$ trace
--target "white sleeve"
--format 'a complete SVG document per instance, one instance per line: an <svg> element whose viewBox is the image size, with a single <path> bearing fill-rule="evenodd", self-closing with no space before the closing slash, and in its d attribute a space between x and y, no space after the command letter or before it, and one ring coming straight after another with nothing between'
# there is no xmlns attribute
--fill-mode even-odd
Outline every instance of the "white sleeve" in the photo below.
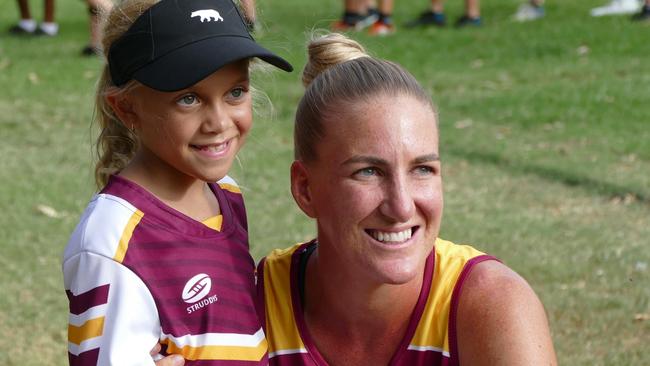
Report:
<svg viewBox="0 0 650 366"><path fill-rule="evenodd" d="M83 252L69 258L63 263L64 281L66 291L68 295L70 308L68 332L68 348L71 365L78 364L115 365L123 366L134 365L155 365L149 352L158 342L160 335L160 325L157 308L151 293L141 279L128 268L113 260L94 253Z"/></svg>

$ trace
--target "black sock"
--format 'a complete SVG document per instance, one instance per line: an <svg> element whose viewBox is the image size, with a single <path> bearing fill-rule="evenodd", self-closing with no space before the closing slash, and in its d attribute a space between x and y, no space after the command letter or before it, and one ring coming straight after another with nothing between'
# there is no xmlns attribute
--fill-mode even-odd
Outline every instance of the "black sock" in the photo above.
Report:
<svg viewBox="0 0 650 366"><path fill-rule="evenodd" d="M388 25L392 24L392 18L391 14L385 14L380 12L379 15L379 22Z"/></svg>
<svg viewBox="0 0 650 366"><path fill-rule="evenodd" d="M345 11L342 18L343 23L350 25L353 25L357 23L362 17L359 13L347 11Z"/></svg>

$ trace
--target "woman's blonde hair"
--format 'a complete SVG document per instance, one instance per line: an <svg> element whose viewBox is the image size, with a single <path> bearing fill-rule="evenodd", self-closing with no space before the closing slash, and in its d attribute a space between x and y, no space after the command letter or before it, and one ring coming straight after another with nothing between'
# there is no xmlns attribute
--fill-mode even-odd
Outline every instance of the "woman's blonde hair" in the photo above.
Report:
<svg viewBox="0 0 650 366"><path fill-rule="evenodd" d="M308 61L303 71L302 80L306 90L298 106L295 118L294 137L295 159L306 161L316 159L315 144L325 136L323 122L340 114L342 110L350 110L380 95L393 96L403 94L414 97L436 111L429 95L411 74L396 63L371 57L359 43L341 34L331 33L314 37L308 44Z"/></svg>
<svg viewBox="0 0 650 366"><path fill-rule="evenodd" d="M97 87L95 99L95 117L100 129L100 133L96 143L96 151L98 158L95 168L95 179L99 190L107 183L109 176L122 170L133 157L138 147L138 138L117 116L106 100L106 96L114 96L126 93L135 86L136 82L132 81L121 87L115 86L112 81L109 69L108 63L105 63ZM105 55L107 55L113 43L117 40L129 29L136 19L160 0L124 0L115 4L105 18L103 29L102 45Z"/></svg>

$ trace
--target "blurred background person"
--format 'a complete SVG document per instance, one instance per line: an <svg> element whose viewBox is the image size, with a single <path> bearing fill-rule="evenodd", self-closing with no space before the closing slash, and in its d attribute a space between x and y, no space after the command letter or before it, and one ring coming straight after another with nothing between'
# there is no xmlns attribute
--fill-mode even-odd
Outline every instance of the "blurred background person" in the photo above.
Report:
<svg viewBox="0 0 650 366"><path fill-rule="evenodd" d="M25 35L32 34L36 35L55 36L58 32L58 25L55 21L55 0L44 0L44 14L43 21L39 26L32 16L29 5L28 0L17 0L20 14L20 19L17 24L13 26L9 29L9 33L16 35Z"/></svg>
<svg viewBox="0 0 650 366"><path fill-rule="evenodd" d="M113 4L111 0L87 0L87 3L89 15L89 29L90 35L88 44L82 48L81 53L85 56L94 56L103 54L101 43L101 18L102 14L107 14L111 9Z"/></svg>
<svg viewBox="0 0 650 366"><path fill-rule="evenodd" d="M393 33L395 29L392 19L393 5L393 0L380 0L377 2L374 0L344 0L344 12L340 20L336 21L331 25L331 29L335 31L360 31L367 28L370 35L385 35Z"/></svg>
<svg viewBox="0 0 650 366"><path fill-rule="evenodd" d="M359 31L369 27L379 19L379 11L378 11L375 0L344 0L344 11L342 17L330 25L333 30L343 31L354 30Z"/></svg>
<svg viewBox="0 0 650 366"><path fill-rule="evenodd" d="M250 32L254 31L258 28L255 4L255 0L240 0L239 2L240 8L243 12L243 17L246 24Z"/></svg>
<svg viewBox="0 0 650 366"><path fill-rule="evenodd" d="M378 18L371 26L369 30L369 35L376 35L380 36L389 34L394 33L395 29L392 19L393 8L394 0L378 0Z"/></svg>
<svg viewBox="0 0 650 366"><path fill-rule="evenodd" d="M617 15L632 14L638 12L641 7L641 4L639 0L611 0L608 4L598 7L591 9L590 14L595 17L610 15Z"/></svg>
<svg viewBox="0 0 650 366"><path fill-rule="evenodd" d="M521 22L536 20L545 17L545 11L543 6L544 0L530 0L521 4L518 9L514 16L514 20Z"/></svg>
<svg viewBox="0 0 650 366"><path fill-rule="evenodd" d="M431 0L430 9L421 13L417 18L404 24L408 28L412 28L422 26L436 26L441 27L446 25L446 17L444 13L444 0ZM476 26L480 26L482 22L480 15L480 5L479 0L465 0L465 13L455 21L455 27Z"/></svg>
<svg viewBox="0 0 650 366"><path fill-rule="evenodd" d="M643 4L643 5L638 13L632 16L632 20L635 21L646 21L644 22L650 21L650 0L645 0Z"/></svg>

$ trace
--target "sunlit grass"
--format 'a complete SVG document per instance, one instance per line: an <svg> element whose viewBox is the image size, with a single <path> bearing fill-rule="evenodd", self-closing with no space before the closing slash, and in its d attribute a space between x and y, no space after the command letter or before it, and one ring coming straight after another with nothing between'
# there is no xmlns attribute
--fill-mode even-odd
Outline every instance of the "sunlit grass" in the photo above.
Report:
<svg viewBox="0 0 650 366"><path fill-rule="evenodd" d="M354 34L373 54L399 62L413 72L430 91L439 109L446 207L441 236L457 242L470 243L497 256L529 280L546 305L561 365L649 365L650 323L650 122L647 26L630 23L626 17L588 18L588 9L601 3L584 0L549 3L547 18L537 23L517 24L508 19L519 1L483 2L484 28L400 30L393 37L377 38ZM60 255L79 215L94 190L91 146L95 137L91 127L93 88L100 69L100 59L85 59L78 55L86 40L86 10L79 0L62 0L57 3L62 34L54 38L22 39L0 34L0 167L0 229L0 365L66 365L67 306L60 268ZM313 237L314 227L293 204L288 188L288 175L292 154L292 114L302 91L298 73L304 63L306 35L312 28L323 28L340 15L340 1L308 2L291 0L259 3L263 27L258 40L290 59L298 71L290 74L275 71L255 74L255 84L269 95L273 108L263 107L233 175L243 187L248 210L253 255L258 259L273 247L282 247ZM395 19L398 25L424 8L426 0L396 2ZM17 15L13 0L0 3L0 27L8 28ZM461 2L448 2L448 13L452 19L461 12ZM40 3L34 1L34 14L40 14Z"/></svg>

